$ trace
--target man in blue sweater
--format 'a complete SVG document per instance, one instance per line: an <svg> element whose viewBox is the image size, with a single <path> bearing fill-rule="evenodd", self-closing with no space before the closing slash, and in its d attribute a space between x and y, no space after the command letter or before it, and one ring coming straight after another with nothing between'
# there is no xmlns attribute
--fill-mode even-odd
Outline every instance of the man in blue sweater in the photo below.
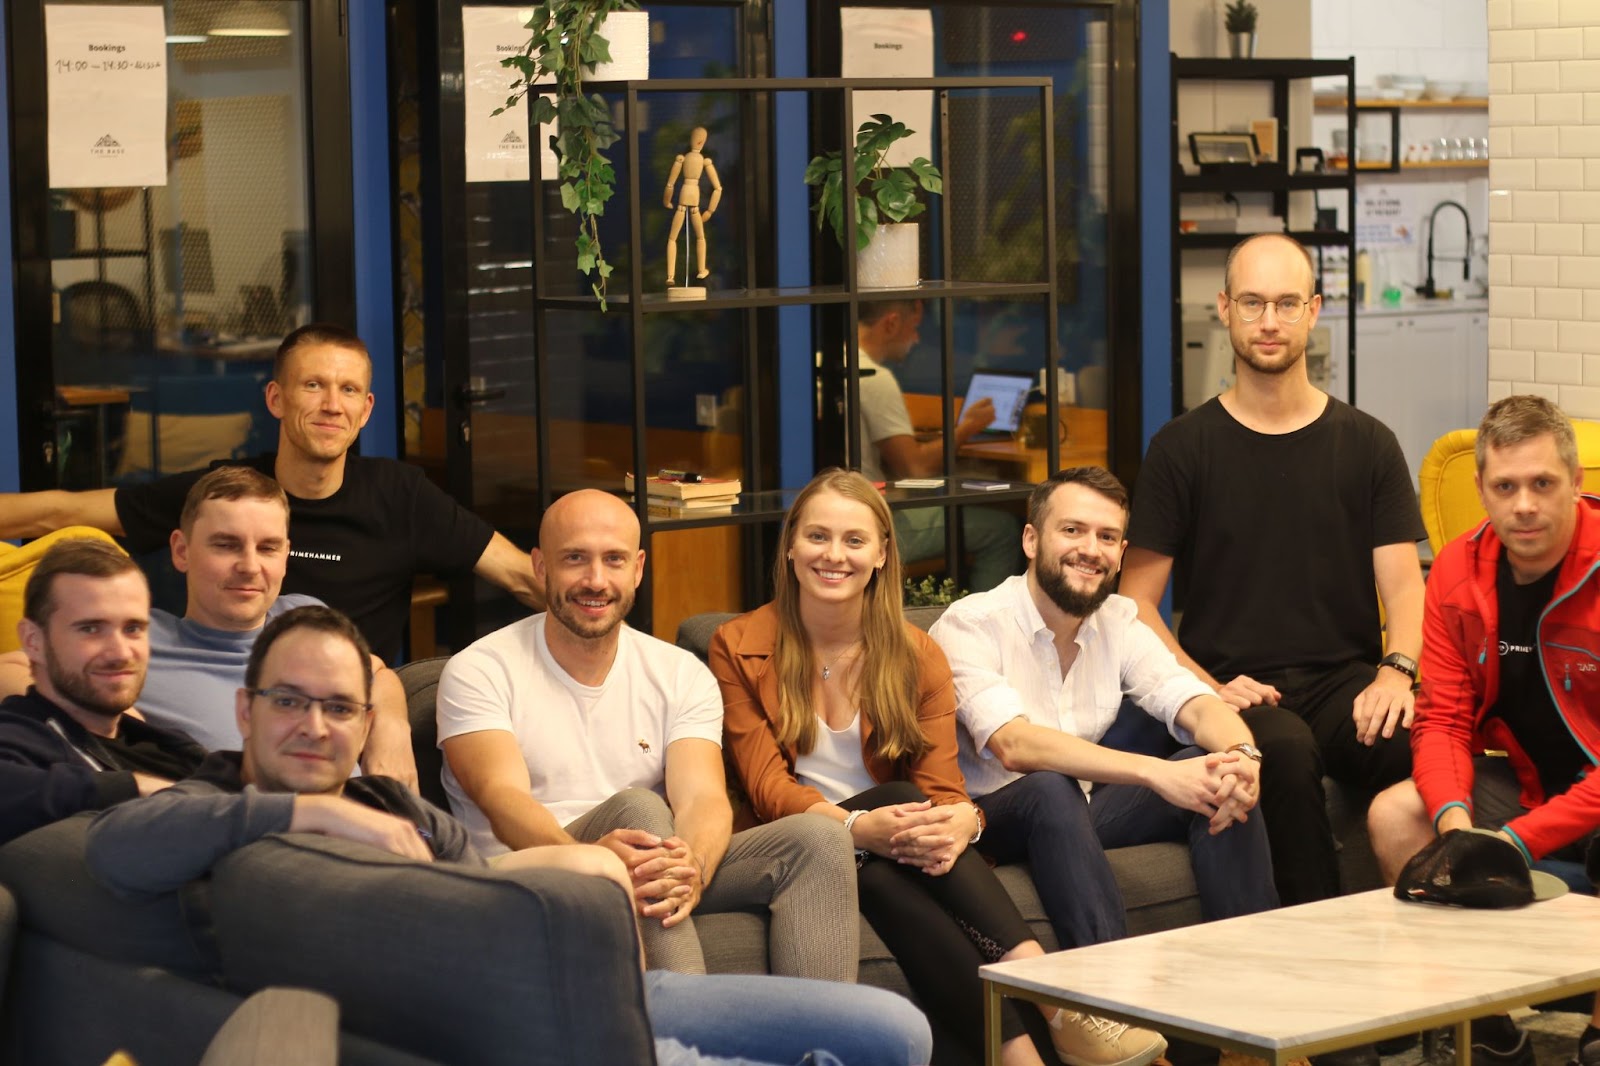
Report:
<svg viewBox="0 0 1600 1066"><path fill-rule="evenodd" d="M154 727L128 713L142 689L148 658L149 591L138 565L114 546L101 540L67 539L56 544L44 555L25 588L24 616L17 629L35 681L25 693L0 701L0 843L83 810L94 810L162 789L196 769L205 752L186 736Z"/></svg>

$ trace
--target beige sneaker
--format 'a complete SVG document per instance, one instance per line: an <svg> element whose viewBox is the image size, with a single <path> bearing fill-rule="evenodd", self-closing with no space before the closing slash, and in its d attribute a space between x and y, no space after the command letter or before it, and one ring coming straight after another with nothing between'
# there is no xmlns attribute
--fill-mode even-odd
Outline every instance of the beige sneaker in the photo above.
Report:
<svg viewBox="0 0 1600 1066"><path fill-rule="evenodd" d="M1061 1010L1050 1022L1052 1043L1057 1054L1068 1066L1146 1066L1166 1051L1167 1041L1158 1033L1100 1017L1073 1011Z"/></svg>

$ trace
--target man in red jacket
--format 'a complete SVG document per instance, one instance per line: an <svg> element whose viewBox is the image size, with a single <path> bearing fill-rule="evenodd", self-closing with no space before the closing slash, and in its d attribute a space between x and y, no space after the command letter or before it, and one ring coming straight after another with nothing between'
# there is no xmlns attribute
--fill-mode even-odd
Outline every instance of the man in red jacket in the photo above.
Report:
<svg viewBox="0 0 1600 1066"><path fill-rule="evenodd" d="M1600 843L1600 613L1600 499L1581 495L1583 476L1572 426L1560 409L1542 397L1518 394L1492 404L1477 432L1477 485L1489 521L1449 544L1436 559L1426 587L1421 682L1412 731L1413 778L1379 794L1369 810L1369 828L1381 868L1391 884L1407 859L1439 833L1476 826L1492 829L1516 845L1528 860L1583 861L1587 851ZM1505 1016L1474 1023L1474 1064L1532 1064L1529 1040ZM1600 1066L1600 1008L1579 1041L1578 1066Z"/></svg>

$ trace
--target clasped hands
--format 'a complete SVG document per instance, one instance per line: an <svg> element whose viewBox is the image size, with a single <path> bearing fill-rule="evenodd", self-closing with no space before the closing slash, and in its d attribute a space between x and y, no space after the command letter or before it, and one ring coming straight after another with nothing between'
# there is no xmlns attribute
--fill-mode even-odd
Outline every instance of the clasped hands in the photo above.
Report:
<svg viewBox="0 0 1600 1066"><path fill-rule="evenodd" d="M609 849L621 859L628 870L633 886L633 896L636 913L643 918L660 918L663 928L671 928L689 917L701 898L704 888L703 863L684 840L675 836L663 838L638 829L615 829L595 842Z"/></svg>
<svg viewBox="0 0 1600 1066"><path fill-rule="evenodd" d="M1153 787L1157 793L1174 805L1209 817L1209 833L1214 836L1236 822L1245 822L1259 799L1259 762L1236 751L1208 754L1178 761L1162 762Z"/></svg>
<svg viewBox="0 0 1600 1066"><path fill-rule="evenodd" d="M856 846L907 865L915 866L932 877L948 873L978 829L976 810L970 804L956 803L935 806L928 800L875 807L857 819L852 830Z"/></svg>

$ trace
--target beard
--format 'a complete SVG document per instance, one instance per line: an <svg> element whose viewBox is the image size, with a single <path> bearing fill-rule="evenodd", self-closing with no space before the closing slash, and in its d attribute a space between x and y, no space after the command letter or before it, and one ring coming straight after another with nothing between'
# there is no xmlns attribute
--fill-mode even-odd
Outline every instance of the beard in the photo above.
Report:
<svg viewBox="0 0 1600 1066"><path fill-rule="evenodd" d="M547 584L546 590L548 610L566 629L578 637L587 640L596 640L606 637L622 623L634 605L635 595L632 589L623 590L611 605L614 611L601 619L588 618L573 601L574 598L599 598L608 594L602 593L598 596L586 595L584 590L575 589L563 596Z"/></svg>
<svg viewBox="0 0 1600 1066"><path fill-rule="evenodd" d="M1078 557L1074 556L1064 561L1047 562L1041 558L1036 565L1036 576L1040 587L1057 607L1068 614L1081 619L1089 617L1102 605L1112 592L1116 577L1115 571L1106 571L1097 585L1088 592L1079 591L1070 584L1066 574L1067 565L1076 565Z"/></svg>
<svg viewBox="0 0 1600 1066"><path fill-rule="evenodd" d="M87 665L78 673L69 672L56 656L53 649L47 646L45 650L46 674L55 691L68 699L85 711L108 718L115 718L129 709L134 703L143 686L144 670L139 670L136 684L125 694L114 689L109 691L96 685ZM120 667L128 664L113 662L94 665Z"/></svg>
<svg viewBox="0 0 1600 1066"><path fill-rule="evenodd" d="M1286 349L1276 361L1270 361L1257 355L1247 346L1241 349L1238 345L1234 345L1236 356L1255 371L1262 374L1273 375L1285 373L1294 367L1305 357L1305 347L1301 348L1297 351Z"/></svg>

